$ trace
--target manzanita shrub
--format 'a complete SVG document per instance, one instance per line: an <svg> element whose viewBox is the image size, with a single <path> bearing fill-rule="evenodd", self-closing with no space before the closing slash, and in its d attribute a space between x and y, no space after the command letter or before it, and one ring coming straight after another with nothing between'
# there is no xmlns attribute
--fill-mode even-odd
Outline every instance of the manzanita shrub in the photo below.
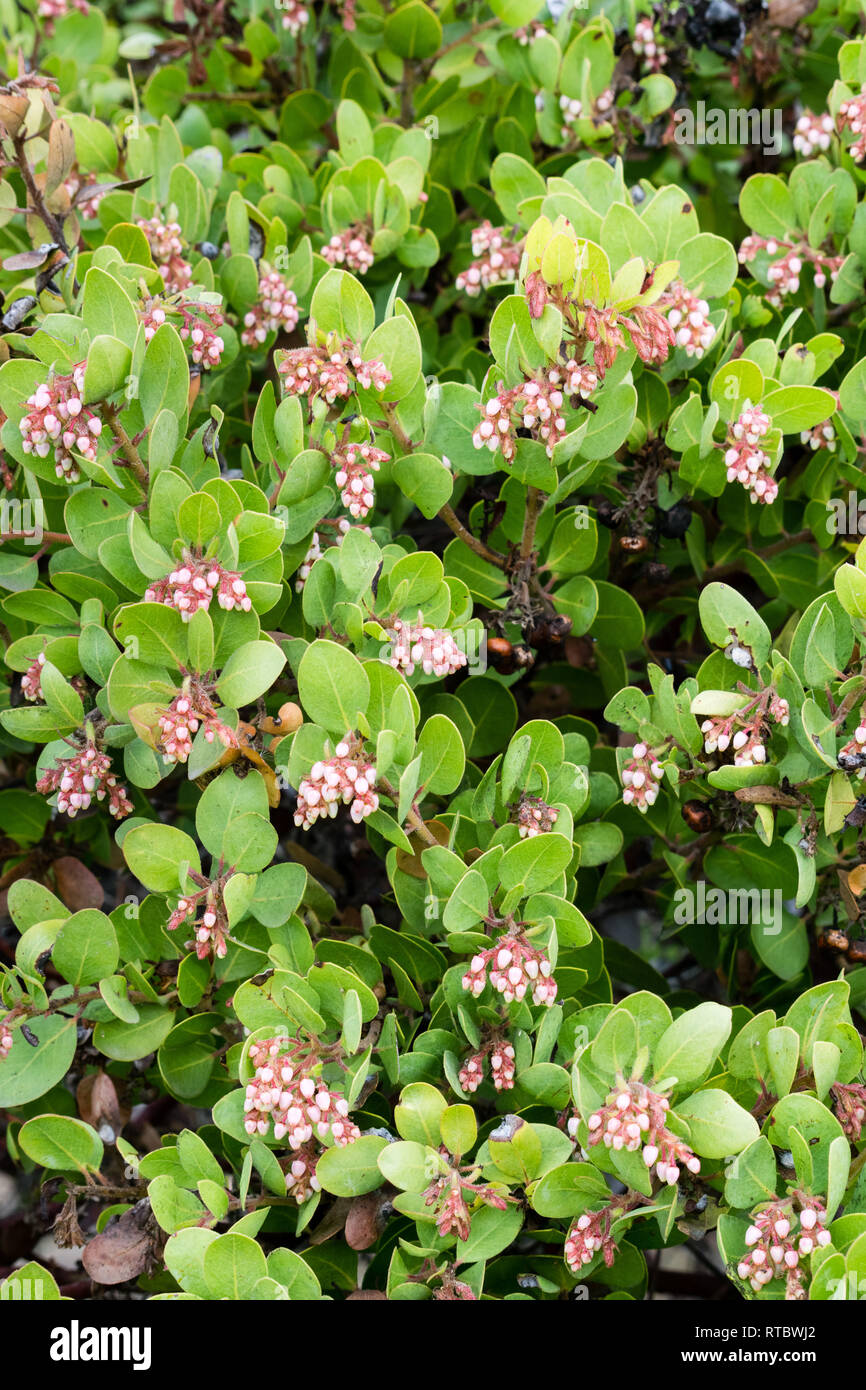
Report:
<svg viewBox="0 0 866 1390"><path fill-rule="evenodd" d="M861 903L866 886L866 545L858 489L865 438L866 44L859 0L584 0L342 0L191 0L173 5L1 0L5 73L0 93L0 555L2 686L0 1077L6 1183L15 1178L4 1297L38 1278L43 1297L88 1296L108 1284L158 1300L643 1298L674 1248L689 1244L746 1300L855 1299L866 1275L866 975ZM56 1247L80 1247L81 1272L65 1274Z"/></svg>

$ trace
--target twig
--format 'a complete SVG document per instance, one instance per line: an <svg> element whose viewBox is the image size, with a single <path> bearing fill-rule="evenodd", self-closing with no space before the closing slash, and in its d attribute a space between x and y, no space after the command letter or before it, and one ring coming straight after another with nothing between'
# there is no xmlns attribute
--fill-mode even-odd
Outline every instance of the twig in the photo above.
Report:
<svg viewBox="0 0 866 1390"><path fill-rule="evenodd" d="M129 437L121 424L115 407L108 402L103 402L101 408L104 419L109 426L124 458L124 463L120 466L126 466L130 468L143 490L147 492L149 481L148 472L134 443Z"/></svg>

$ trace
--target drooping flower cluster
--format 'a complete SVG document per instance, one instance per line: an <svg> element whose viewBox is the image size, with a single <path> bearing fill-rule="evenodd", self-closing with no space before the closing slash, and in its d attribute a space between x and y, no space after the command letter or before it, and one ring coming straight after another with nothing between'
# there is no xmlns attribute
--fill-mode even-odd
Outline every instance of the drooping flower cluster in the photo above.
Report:
<svg viewBox="0 0 866 1390"><path fill-rule="evenodd" d="M188 689L176 696L165 710L161 712L158 719L159 736L159 749L166 762L182 764L187 762L192 748L192 739L199 727L203 725L205 741L212 744L217 738L225 748L238 746L237 734L222 722L207 692L200 681L190 680Z"/></svg>
<svg viewBox="0 0 866 1390"><path fill-rule="evenodd" d="M424 1192L425 1205L434 1207L436 1225L440 1235L445 1236L454 1231L461 1240L469 1240L471 1217L466 1197L467 1193L498 1210L507 1210L508 1200L489 1186L477 1184L473 1180L481 1170L475 1169L465 1174L453 1161L445 1148L440 1146L442 1171L434 1177Z"/></svg>
<svg viewBox="0 0 866 1390"><path fill-rule="evenodd" d="M558 819L558 812L538 797L531 796L524 793L520 799L515 816L521 838L532 838L538 835L552 830Z"/></svg>
<svg viewBox="0 0 866 1390"><path fill-rule="evenodd" d="M53 375L47 383L40 384L26 402L30 409L20 422L23 452L45 458L53 451L56 476L72 484L80 479L79 465L71 452L72 448L92 463L96 460L97 442L102 432L102 422L83 402L86 362L76 364L69 375Z"/></svg>
<svg viewBox="0 0 866 1390"><path fill-rule="evenodd" d="M12 1049L14 1040L13 1030L4 1022L0 1024L0 1062L5 1061Z"/></svg>
<svg viewBox="0 0 866 1390"><path fill-rule="evenodd" d="M653 1170L662 1183L672 1185L678 1183L681 1165L694 1175L700 1171L700 1161L687 1144L666 1128L670 1104L666 1097L653 1091L641 1081L633 1078L627 1081L619 1074L614 1090L608 1095L604 1106L588 1117L589 1146L602 1142L606 1147L618 1151L637 1152L640 1148L646 1168Z"/></svg>
<svg viewBox="0 0 866 1390"><path fill-rule="evenodd" d="M44 772L36 784L36 790L44 794L58 793L57 809L73 818L81 810L88 810L94 797L98 802L108 799L108 809L113 817L120 819L130 814L134 808L125 788L113 774L110 756L99 750L94 741L88 740L84 747L69 758L60 759L55 767Z"/></svg>
<svg viewBox="0 0 866 1390"><path fill-rule="evenodd" d="M434 629L424 624L423 613L419 610L417 622L413 624L399 619L394 619L391 630L393 640L390 644L390 665L410 677L418 666L427 675L446 676L467 665L467 656L458 646L452 634L446 629Z"/></svg>
<svg viewBox="0 0 866 1390"><path fill-rule="evenodd" d="M552 458L556 446L566 433L567 425L562 411L566 395L588 398L598 385L598 376L592 368L570 359L564 366L553 366L508 390L500 381L496 395L479 407L483 417L471 436L476 449L486 448L491 452L501 451L507 462L513 460L517 444L517 428L529 430L533 438L544 444L548 457Z"/></svg>
<svg viewBox="0 0 866 1390"><path fill-rule="evenodd" d="M561 136L563 142L569 142L574 125L582 117L598 122L606 120L614 104L615 94L612 88L605 88L596 99L588 112L584 112L582 102L578 99L561 96L559 100L561 121L562 119Z"/></svg>
<svg viewBox="0 0 866 1390"><path fill-rule="evenodd" d="M650 72L659 72L667 63L668 59L651 18L645 16L638 19L635 26L635 32L632 44L633 51L644 59L644 68Z"/></svg>
<svg viewBox="0 0 866 1390"><path fill-rule="evenodd" d="M89 5L86 0L39 0L37 12L38 16L46 20L45 31L49 36L55 31L53 21L68 14L71 10L75 10L82 14L87 14L89 10Z"/></svg>
<svg viewBox="0 0 866 1390"><path fill-rule="evenodd" d="M836 1083L830 1087L834 1103L834 1113L844 1132L853 1143L859 1141L866 1118L866 1087L861 1083L844 1084Z"/></svg>
<svg viewBox="0 0 866 1390"><path fill-rule="evenodd" d="M349 1118L349 1104L341 1093L332 1089L320 1079L321 1062L314 1045L299 1039L282 1036L260 1040L252 1044L248 1055L256 1073L246 1087L244 1103L244 1127L248 1134L267 1135L273 1122L273 1138L279 1141L285 1138L290 1149L298 1152L314 1138L321 1140L332 1139L336 1146L345 1147L360 1137L360 1130Z"/></svg>
<svg viewBox="0 0 866 1390"><path fill-rule="evenodd" d="M218 562L196 555L192 550L185 550L181 565L166 577L149 585L144 596L145 601L165 604L178 610L186 623L198 609L208 610L215 594L219 607L227 611L238 609L249 612L252 606L244 582L239 573L226 570Z"/></svg>
<svg viewBox="0 0 866 1390"><path fill-rule="evenodd" d="M513 31L513 36L523 48L531 45L535 41L546 34L547 32L543 25L533 21L531 33L528 26L518 28Z"/></svg>
<svg viewBox="0 0 866 1390"><path fill-rule="evenodd" d="M797 120L792 142L794 151L808 158L818 153L829 149L834 131L834 122L829 114L816 115L807 109Z"/></svg>
<svg viewBox="0 0 866 1390"><path fill-rule="evenodd" d="M300 1206L322 1188L316 1173L318 1157L312 1145L305 1145L296 1151L285 1173L286 1191Z"/></svg>
<svg viewBox="0 0 866 1390"><path fill-rule="evenodd" d="M738 254L739 264L746 264L754 261L759 252L764 252L771 257L784 253L767 268L767 276L772 284L766 296L767 302L776 308L781 308L783 296L797 293L800 287L800 277L805 264L811 264L814 272L814 283L817 288L825 288L829 276L831 282L835 281L844 260L843 256L830 256L809 246L805 241L795 243L772 238L767 239L756 235L749 235L742 241Z"/></svg>
<svg viewBox="0 0 866 1390"><path fill-rule="evenodd" d="M847 147L846 152L858 164L866 157L866 87L861 87L861 92L843 101L838 109L836 125L841 135L846 129L857 137L854 142Z"/></svg>
<svg viewBox="0 0 866 1390"><path fill-rule="evenodd" d="M456 277L456 288L472 297L478 297L482 289L486 290L495 285L516 280L525 240L511 238L504 227L494 228L488 219L473 230L471 236L472 253L475 260Z"/></svg>
<svg viewBox="0 0 866 1390"><path fill-rule="evenodd" d="M357 224L339 233L334 234L322 248L321 255L331 266L346 265L350 271L363 275L371 268L375 260L375 255L366 237L364 228Z"/></svg>
<svg viewBox="0 0 866 1390"><path fill-rule="evenodd" d="M46 660L45 653L40 653L30 665L21 678L21 690L26 699L30 701L40 701L44 698L41 685L41 672Z"/></svg>
<svg viewBox="0 0 866 1390"><path fill-rule="evenodd" d="M683 349L688 357L700 358L711 345L716 335L716 330L709 318L709 306L706 300L698 299L681 280L676 279L669 285L662 302L666 308L668 324L675 330L676 346Z"/></svg>
<svg viewBox="0 0 866 1390"><path fill-rule="evenodd" d="M376 775L375 765L369 762L363 752L363 740L353 733L348 733L343 741L337 745L333 758L317 761L299 784L294 823L307 831L318 818L335 817L340 803L350 805L350 817L357 825L379 808L379 798L375 789Z"/></svg>
<svg viewBox="0 0 866 1390"><path fill-rule="evenodd" d="M837 441L835 429L832 421L828 419L816 425L810 430L801 431L800 437L802 445L808 444L811 450L816 451L822 448L835 453Z"/></svg>
<svg viewBox="0 0 866 1390"><path fill-rule="evenodd" d="M492 1081L496 1090L502 1092L513 1088L515 1076L515 1048L501 1036L492 1039L466 1060L460 1070L458 1077L460 1084L465 1091L471 1094L477 1090L484 1079L485 1063L489 1060Z"/></svg>
<svg viewBox="0 0 866 1390"><path fill-rule="evenodd" d="M574 1220L567 1234L564 1249L565 1260L570 1270L575 1274L579 1274L583 1266L591 1264L597 1254L602 1253L606 1267L612 1267L617 1247L610 1233L612 1212L610 1206L597 1211L585 1212Z"/></svg>
<svg viewBox="0 0 866 1390"><path fill-rule="evenodd" d="M224 322L223 316L215 306L194 304L190 307L182 301L174 302L151 299L142 306L141 319L144 326L145 341L149 343L163 323L172 322L177 329L182 340L190 342L192 362L199 365L205 370L218 366L225 346L224 340L217 332Z"/></svg>
<svg viewBox="0 0 866 1390"><path fill-rule="evenodd" d="M716 752L725 753L730 746L734 749L734 766L756 766L765 763L767 754L765 726L769 720L784 727L788 725L790 712L787 700L779 696L773 687L768 687L748 700L740 709L727 716L717 716L705 719L700 726L704 737L704 750L709 754Z"/></svg>
<svg viewBox="0 0 866 1390"><path fill-rule="evenodd" d="M473 956L467 971L462 978L462 987L477 997L483 993L488 981L488 969L490 983L506 1003L522 1000L529 991L534 1004L550 1006L554 1003L557 992L557 983L553 977L551 963L544 951L534 948L521 933L514 931L502 935L495 944Z"/></svg>
<svg viewBox="0 0 866 1390"><path fill-rule="evenodd" d="M660 365L667 360L671 349L676 346L676 330L660 308L652 305L637 305L627 314L614 308L598 309L590 305L584 312L584 332L593 345L593 356L596 369L601 376L612 366L618 355L627 345L623 329L627 330L634 347L642 361L650 365Z"/></svg>
<svg viewBox="0 0 866 1390"><path fill-rule="evenodd" d="M227 943L226 938L229 928L228 916L223 897L224 879L205 884L198 893L180 899L167 924L168 930L172 931L190 922L194 929L193 940L186 943L188 949L194 948L198 959L224 958L227 953Z"/></svg>
<svg viewBox="0 0 866 1390"><path fill-rule="evenodd" d="M145 234L154 261L164 282L167 293L182 293L192 281L192 268L184 256L184 246L181 227L176 221L165 223L157 212L151 219L138 219L138 225Z"/></svg>
<svg viewBox="0 0 866 1390"><path fill-rule="evenodd" d="M375 503L375 497L373 473L379 471L380 464L391 459L388 453L368 443L349 443L336 449L330 458L336 469L335 482L341 490L341 500L354 518L365 518Z"/></svg>
<svg viewBox="0 0 866 1390"><path fill-rule="evenodd" d="M310 10L299 0L279 0L278 7L282 13L282 27L287 30L295 37L308 25L310 17Z"/></svg>
<svg viewBox="0 0 866 1390"><path fill-rule="evenodd" d="M762 502L766 505L772 504L778 496L778 483L770 471L771 459L759 443L772 427L772 419L758 406L753 406L747 399L739 416L730 426L725 448L726 477L729 482L738 482L746 488L752 503Z"/></svg>
<svg viewBox="0 0 866 1390"><path fill-rule="evenodd" d="M331 347L308 347L289 350L278 367L287 394L308 395L311 400L320 394L329 405L346 398L359 386L363 389L382 393L391 381L391 374L380 358L364 361L359 347L348 339Z"/></svg>
<svg viewBox="0 0 866 1390"><path fill-rule="evenodd" d="M296 328L299 317L297 297L284 278L276 271L263 268L260 273L257 303L244 315L244 325L241 335L241 343L254 349L264 343L270 333L280 331L291 332Z"/></svg>
<svg viewBox="0 0 866 1390"><path fill-rule="evenodd" d="M831 1243L831 1234L825 1229L826 1211L821 1201L796 1191L792 1196L801 1208L797 1213L792 1200L774 1202L753 1214L753 1223L745 1233L747 1251L737 1267L737 1274L757 1292L777 1278L786 1278L785 1300L800 1298L804 1272L800 1262L815 1250Z"/></svg>
<svg viewBox="0 0 866 1390"><path fill-rule="evenodd" d="M632 756L623 766L620 776L623 787L623 803L643 813L654 804L658 796L660 779L663 774L663 766L654 756L645 743L639 742L632 748Z"/></svg>

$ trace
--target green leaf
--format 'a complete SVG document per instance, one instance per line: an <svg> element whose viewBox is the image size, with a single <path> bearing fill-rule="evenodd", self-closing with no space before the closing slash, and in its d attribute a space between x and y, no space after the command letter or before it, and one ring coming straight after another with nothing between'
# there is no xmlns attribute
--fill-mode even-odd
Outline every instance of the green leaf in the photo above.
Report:
<svg viewBox="0 0 866 1390"><path fill-rule="evenodd" d="M84 1173L99 1171L104 1150L102 1141L90 1126L77 1119L54 1114L41 1116L26 1123L19 1132L18 1143L26 1155L43 1167L66 1171L76 1169Z"/></svg>

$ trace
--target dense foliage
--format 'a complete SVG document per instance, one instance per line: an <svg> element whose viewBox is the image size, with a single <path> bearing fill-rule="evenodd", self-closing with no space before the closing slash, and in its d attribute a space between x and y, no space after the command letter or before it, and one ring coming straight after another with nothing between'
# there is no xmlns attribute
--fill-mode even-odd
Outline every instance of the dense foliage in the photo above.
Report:
<svg viewBox="0 0 866 1390"><path fill-rule="evenodd" d="M1 2L5 72L0 90L0 590L5 655L0 703L0 846L6 927L0 938L0 1082L4 1162L19 1194L4 1222L7 1283L85 1298L107 1284L158 1299L642 1299L676 1247L715 1249L738 1295L762 1299L856 1299L866 1273L864 892L866 888L866 527L857 491L866 439L866 40L859 0L697 0L654 7L629 0L344 0L343 5L255 0ZM63 1273L56 1248L82 1246L82 1274ZM53 1228L54 1246L34 1264L32 1245Z"/></svg>

